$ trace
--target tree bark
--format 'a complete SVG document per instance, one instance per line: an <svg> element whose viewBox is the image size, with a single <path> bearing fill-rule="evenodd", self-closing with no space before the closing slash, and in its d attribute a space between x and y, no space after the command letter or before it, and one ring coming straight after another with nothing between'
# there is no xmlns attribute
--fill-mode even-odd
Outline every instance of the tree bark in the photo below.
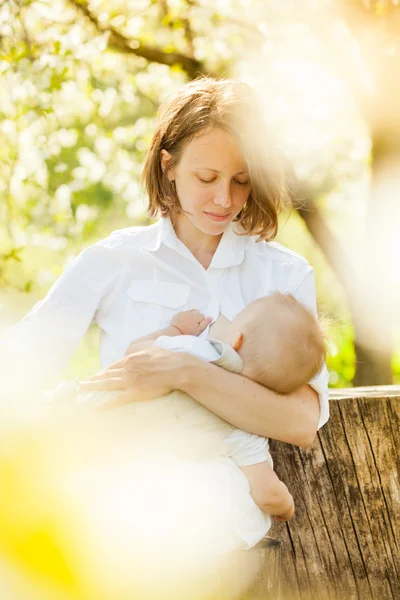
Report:
<svg viewBox="0 0 400 600"><path fill-rule="evenodd" d="M379 287L376 283L374 295L371 284L371 273L369 269L367 278L356 272L352 266L351 261L332 234L321 212L307 192L306 199L302 199L302 206L297 209L315 243L321 248L327 261L345 290L350 311L352 315L355 334L355 376L352 384L359 386L364 385L386 385L392 383L392 369L391 365L392 351L392 346L387 316L381 308L384 304L381 298L385 296L385 288L379 294ZM378 250L371 241L369 245L369 252ZM375 270L375 281L379 280L379 264ZM377 295L381 296L374 301L373 300ZM374 264L370 259L369 264Z"/></svg>
<svg viewBox="0 0 400 600"><path fill-rule="evenodd" d="M281 583L281 542L266 536L251 550L238 551L233 554L230 561L220 571L220 585L216 589L211 600L279 600Z"/></svg>
<svg viewBox="0 0 400 600"><path fill-rule="evenodd" d="M391 362L392 360L392 352L367 347L358 342L356 336L355 343L356 365L355 376L353 382L354 386L375 385L386 385L391 383L393 378Z"/></svg>
<svg viewBox="0 0 400 600"><path fill-rule="evenodd" d="M269 535L282 541L282 600L394 600L400 597L400 567L399 558L400 536L400 463L398 450L400 441L400 385L380 388L365 388L331 391L329 422L320 430L312 447L304 450L275 441L271 441L271 450L277 474L287 484L295 499L297 513L288 524L275 523Z"/></svg>

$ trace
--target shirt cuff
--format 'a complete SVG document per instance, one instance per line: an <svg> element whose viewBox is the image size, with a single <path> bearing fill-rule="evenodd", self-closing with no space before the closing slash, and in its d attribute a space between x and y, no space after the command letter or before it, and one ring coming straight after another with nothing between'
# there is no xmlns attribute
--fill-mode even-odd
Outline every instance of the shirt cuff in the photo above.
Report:
<svg viewBox="0 0 400 600"><path fill-rule="evenodd" d="M323 367L317 375L313 379L309 381L309 385L317 392L319 396L320 406L320 415L317 428L319 430L329 419L329 388L328 390L329 374L326 366L324 362Z"/></svg>

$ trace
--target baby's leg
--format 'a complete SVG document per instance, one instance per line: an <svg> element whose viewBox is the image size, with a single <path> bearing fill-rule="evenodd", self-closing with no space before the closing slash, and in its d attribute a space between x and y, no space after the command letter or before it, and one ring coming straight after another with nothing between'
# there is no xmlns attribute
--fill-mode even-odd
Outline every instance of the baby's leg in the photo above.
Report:
<svg viewBox="0 0 400 600"><path fill-rule="evenodd" d="M249 482L251 494L256 504L266 513L276 516L278 520L288 521L294 514L294 501L287 487L277 476L267 461L264 462L240 467Z"/></svg>

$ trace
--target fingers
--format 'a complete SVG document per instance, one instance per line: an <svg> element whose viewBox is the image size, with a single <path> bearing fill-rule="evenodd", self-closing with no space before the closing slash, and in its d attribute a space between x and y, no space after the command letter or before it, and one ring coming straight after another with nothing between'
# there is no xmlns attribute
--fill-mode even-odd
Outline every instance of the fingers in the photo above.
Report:
<svg viewBox="0 0 400 600"><path fill-rule="evenodd" d="M202 313L197 309L192 309L186 312L191 313L191 315L199 321L202 319L206 318L204 314ZM208 316L207 318L209 318Z"/></svg>
<svg viewBox="0 0 400 600"><path fill-rule="evenodd" d="M87 380L80 383L80 391L91 391L96 390L113 391L122 390L126 389L127 385L126 380L121 377L114 377L106 376L101 379L91 380Z"/></svg>
<svg viewBox="0 0 400 600"><path fill-rule="evenodd" d="M212 317L206 316L197 309L192 309L179 313L172 319L171 324L178 328L183 334L192 335L198 335L205 330L208 325L213 321Z"/></svg>
<svg viewBox="0 0 400 600"><path fill-rule="evenodd" d="M127 347L127 348L125 352L124 356L128 356L129 354L133 353L134 349L134 345L136 344L132 343Z"/></svg>
<svg viewBox="0 0 400 600"><path fill-rule="evenodd" d="M130 402L132 402L132 394L128 392L122 393L117 396L110 399L102 402L95 406L95 410L100 412L121 406Z"/></svg>
<svg viewBox="0 0 400 600"><path fill-rule="evenodd" d="M108 367L108 368L100 372L88 377L85 381L90 382L100 381L111 378L122 377L123 375L123 368L116 368Z"/></svg>
<svg viewBox="0 0 400 600"><path fill-rule="evenodd" d="M205 330L212 320L212 317L204 317L200 323L198 325L198 333L200 333Z"/></svg>

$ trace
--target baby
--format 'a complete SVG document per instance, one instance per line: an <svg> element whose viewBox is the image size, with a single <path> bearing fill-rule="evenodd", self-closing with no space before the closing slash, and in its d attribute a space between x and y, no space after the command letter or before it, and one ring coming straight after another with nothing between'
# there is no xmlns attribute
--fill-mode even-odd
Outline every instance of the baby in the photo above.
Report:
<svg viewBox="0 0 400 600"><path fill-rule="evenodd" d="M231 322L224 320L218 331L218 340L197 337L212 320L196 310L181 312L174 316L169 327L138 339L128 347L126 354L134 353L154 344L171 350L188 352L228 370L239 373L281 394L289 394L308 382L321 369L325 354L323 337L316 319L306 308L291 296L277 293L260 298L247 305ZM131 449L141 449L143 456L149 451L169 451L178 457L190 460L205 460L218 456L229 456L247 478L252 498L262 511L284 521L290 519L294 513L294 501L285 484L278 479L273 469L266 438L239 430L214 414L183 392L175 391L160 398L148 401L125 404L107 412L107 424L115 420L119 436L125 426L132 441ZM77 401L80 405L93 406L119 396L121 392L97 391L79 392Z"/></svg>

